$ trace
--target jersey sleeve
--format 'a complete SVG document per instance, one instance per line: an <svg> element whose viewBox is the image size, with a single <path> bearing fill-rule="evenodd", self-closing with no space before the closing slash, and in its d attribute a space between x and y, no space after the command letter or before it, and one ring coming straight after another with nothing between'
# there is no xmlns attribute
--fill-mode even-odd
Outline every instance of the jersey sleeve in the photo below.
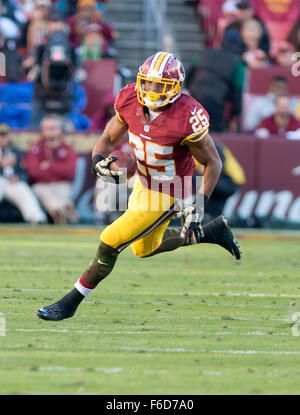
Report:
<svg viewBox="0 0 300 415"><path fill-rule="evenodd" d="M205 137L209 130L209 115L203 106L196 101L194 101L195 105L189 110L184 125L184 129L180 143L182 145L187 144L187 142L195 142L199 141Z"/></svg>
<svg viewBox="0 0 300 415"><path fill-rule="evenodd" d="M128 104L129 104L132 93L132 89L131 85L126 85L125 87L120 90L115 100L114 109L115 107L116 114L120 122L127 125L128 124L127 120Z"/></svg>

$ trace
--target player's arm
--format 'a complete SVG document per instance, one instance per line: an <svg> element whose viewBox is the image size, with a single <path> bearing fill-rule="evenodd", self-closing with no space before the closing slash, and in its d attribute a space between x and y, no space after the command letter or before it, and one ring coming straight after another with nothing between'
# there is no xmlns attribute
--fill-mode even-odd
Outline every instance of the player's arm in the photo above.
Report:
<svg viewBox="0 0 300 415"><path fill-rule="evenodd" d="M198 162L204 166L203 179L200 187L199 192L204 194L205 198L209 198L213 191L218 181L222 168L222 163L221 161L215 145L209 133L206 133L206 135L198 141L195 139L191 142L187 141L186 145L187 144L191 153Z"/></svg>
<svg viewBox="0 0 300 415"><path fill-rule="evenodd" d="M119 171L112 171L109 167L112 162L117 159L113 157L108 157L114 148L123 137L126 132L128 128L127 124L121 122L117 116L114 116L108 123L105 128L99 139L95 145L93 149L92 156L92 172L97 176L102 178L103 180L115 182L119 182L118 180L123 173Z"/></svg>
<svg viewBox="0 0 300 415"><path fill-rule="evenodd" d="M121 122L117 116L115 115L108 123L105 128L99 139L95 145L93 149L92 155L93 159L96 155L100 155L106 157L111 153L113 149L118 143L122 138L126 132L128 128L127 124Z"/></svg>
<svg viewBox="0 0 300 415"><path fill-rule="evenodd" d="M196 242L200 242L202 229L200 224L204 215L205 205L208 199L212 193L218 181L222 168L222 164L214 143L208 132L203 135L199 135L199 137L193 137L193 141L187 141L185 145L188 145L190 151L197 161L204 166L203 179L199 190L199 194L196 200L196 205L192 205L185 207L179 215L182 217L182 224L183 224L180 236L188 242L186 243L191 243L194 234Z"/></svg>

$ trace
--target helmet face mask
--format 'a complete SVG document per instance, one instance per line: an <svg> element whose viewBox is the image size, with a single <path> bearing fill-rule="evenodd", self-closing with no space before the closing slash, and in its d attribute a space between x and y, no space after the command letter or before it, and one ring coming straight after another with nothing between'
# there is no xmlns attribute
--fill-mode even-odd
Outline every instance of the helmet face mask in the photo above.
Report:
<svg viewBox="0 0 300 415"><path fill-rule="evenodd" d="M174 102L181 94L181 87L184 80L184 68L180 61L172 54L164 52L159 52L146 60L139 70L137 77L136 87L138 100L141 104L153 109L163 107L170 103Z"/></svg>

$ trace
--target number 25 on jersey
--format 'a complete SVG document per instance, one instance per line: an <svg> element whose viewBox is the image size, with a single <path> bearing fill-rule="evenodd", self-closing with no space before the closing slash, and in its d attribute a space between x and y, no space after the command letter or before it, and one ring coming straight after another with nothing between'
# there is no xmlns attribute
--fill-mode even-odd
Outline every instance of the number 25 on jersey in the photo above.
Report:
<svg viewBox="0 0 300 415"><path fill-rule="evenodd" d="M199 132L207 127L209 123L207 116L203 113L203 108L200 108L195 115L192 115L189 120L190 123L192 128L195 133Z"/></svg>

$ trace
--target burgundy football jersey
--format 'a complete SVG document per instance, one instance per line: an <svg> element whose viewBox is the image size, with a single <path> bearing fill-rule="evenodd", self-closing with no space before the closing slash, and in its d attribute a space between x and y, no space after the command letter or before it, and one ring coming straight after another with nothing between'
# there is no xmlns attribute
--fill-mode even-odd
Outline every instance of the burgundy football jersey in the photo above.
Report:
<svg viewBox="0 0 300 415"><path fill-rule="evenodd" d="M138 101L135 89L135 83L126 86L120 90L115 102L115 108L119 120L128 125L129 141L135 152L139 176L143 185L151 189L170 194L178 198L184 198L188 196L191 190L191 179L196 165L186 143L200 140L207 134L209 126L209 116L205 109L194 99L190 95L183 94L173 103L169 105L150 123L147 119L143 107Z"/></svg>

